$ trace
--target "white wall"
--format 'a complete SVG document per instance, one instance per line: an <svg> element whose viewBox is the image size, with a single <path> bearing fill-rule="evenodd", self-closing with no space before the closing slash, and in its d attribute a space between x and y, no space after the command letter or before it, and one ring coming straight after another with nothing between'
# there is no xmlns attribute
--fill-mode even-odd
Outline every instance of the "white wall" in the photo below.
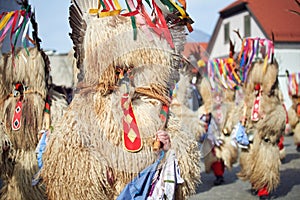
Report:
<svg viewBox="0 0 300 200"><path fill-rule="evenodd" d="M51 69L50 74L52 77L52 81L55 85L68 87L70 88L74 86L74 82L73 77L74 79L73 71L73 67L75 63L75 59L73 56L74 53L72 49L68 54L58 54L46 52L49 57L51 65Z"/></svg>
<svg viewBox="0 0 300 200"><path fill-rule="evenodd" d="M300 49L276 49L275 47L275 57L278 63L279 67L279 75L285 75L285 71L288 70L290 74L293 73L300 73ZM286 107L288 108L290 107L292 103L288 95L287 81L286 77L279 76L279 81L280 87L283 93Z"/></svg>
<svg viewBox="0 0 300 200"><path fill-rule="evenodd" d="M250 14L246 11L239 14L230 17L223 20L218 33L216 39L215 43L210 55L210 59L228 56L229 50L229 44L224 44L224 25L229 22L230 23L229 27L230 35L231 40L235 43L235 51L238 52L241 47L241 41L238 37L234 30L239 30L240 35L244 38L244 16ZM300 73L300 48L294 47L287 47L290 49L284 49L281 47L277 48L275 47L275 58L279 65L279 81L280 87L283 93L286 107L289 108L291 105L291 101L288 95L287 81L286 77L281 75L285 75L285 71L287 70L291 73ZM251 37L257 37L264 38L266 37L260 29L258 25L251 16Z"/></svg>
<svg viewBox="0 0 300 200"><path fill-rule="evenodd" d="M225 44L224 41L224 25L229 22L229 26L230 38L236 45L235 46L235 50L236 52L240 50L241 46L241 41L238 37L234 30L239 30L240 35L244 38L244 16L248 15L250 13L247 11L238 14L230 17L223 20L215 42L214 47L213 47L210 55L210 59L222 57L227 56L229 52L229 43ZM251 20L251 37L256 37L265 38L265 36L258 26L257 24L251 16L250 22Z"/></svg>

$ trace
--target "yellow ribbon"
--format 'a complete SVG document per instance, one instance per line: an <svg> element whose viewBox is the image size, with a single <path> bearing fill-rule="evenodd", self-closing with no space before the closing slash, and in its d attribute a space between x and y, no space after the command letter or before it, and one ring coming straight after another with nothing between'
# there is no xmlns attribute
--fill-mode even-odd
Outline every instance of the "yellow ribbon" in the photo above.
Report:
<svg viewBox="0 0 300 200"><path fill-rule="evenodd" d="M100 9L89 9L89 14L98 14L99 10Z"/></svg>
<svg viewBox="0 0 300 200"><path fill-rule="evenodd" d="M11 17L15 12L16 11L12 11L7 14L5 16L1 22L0 23L0 30L2 30L5 26Z"/></svg>
<svg viewBox="0 0 300 200"><path fill-rule="evenodd" d="M227 73L226 69L225 68L224 61L225 60L221 59L220 62L223 73L223 76L226 77Z"/></svg>
<svg viewBox="0 0 300 200"><path fill-rule="evenodd" d="M179 6L172 0L169 1L175 6L173 7L177 7L176 8L180 13L181 14L180 18L184 18L182 19L187 18L188 18L184 9L183 9Z"/></svg>
<svg viewBox="0 0 300 200"><path fill-rule="evenodd" d="M269 57L267 54L264 60L263 72L265 75L266 71L268 62L268 57Z"/></svg>
<svg viewBox="0 0 300 200"><path fill-rule="evenodd" d="M241 81L237 74L236 73L233 67L234 60L232 59L234 58L228 58L227 62L229 63L229 68L230 66L233 75L238 82L241 83Z"/></svg>
<svg viewBox="0 0 300 200"><path fill-rule="evenodd" d="M103 12L100 11L101 6L100 2L98 8L96 9L89 9L89 14L95 14L93 15L97 14L100 17L105 17L119 15L121 11L121 7L118 1L119 0L114 0L114 4L116 8L116 10L114 10Z"/></svg>
<svg viewBox="0 0 300 200"><path fill-rule="evenodd" d="M116 7L116 10L121 10L121 7L118 1L119 0L114 0L114 3Z"/></svg>
<svg viewBox="0 0 300 200"><path fill-rule="evenodd" d="M100 18L105 17L119 15L121 11L122 10L111 10L113 11L101 12L99 13L99 17L102 17Z"/></svg>

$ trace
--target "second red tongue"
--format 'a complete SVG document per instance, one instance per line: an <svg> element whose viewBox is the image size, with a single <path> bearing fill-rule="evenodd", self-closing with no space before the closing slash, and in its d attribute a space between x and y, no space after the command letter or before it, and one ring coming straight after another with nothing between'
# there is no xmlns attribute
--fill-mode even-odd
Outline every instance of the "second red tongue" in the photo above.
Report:
<svg viewBox="0 0 300 200"><path fill-rule="evenodd" d="M19 130L21 126L21 122L22 110L22 101L18 101L16 105L12 121L12 129L15 130Z"/></svg>
<svg viewBox="0 0 300 200"><path fill-rule="evenodd" d="M261 95L260 88L261 90L260 85L261 84L256 84L254 88L256 93L256 97L254 101L254 104L252 109L251 120L253 121L257 121L259 120L259 116L260 100Z"/></svg>

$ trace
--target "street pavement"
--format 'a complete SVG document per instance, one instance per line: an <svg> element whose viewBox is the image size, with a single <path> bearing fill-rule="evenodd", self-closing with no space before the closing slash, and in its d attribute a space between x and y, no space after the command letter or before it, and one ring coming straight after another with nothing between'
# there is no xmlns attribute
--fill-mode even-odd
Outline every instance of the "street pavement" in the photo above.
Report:
<svg viewBox="0 0 300 200"><path fill-rule="evenodd" d="M213 173L208 174L204 172L200 174L202 183L199 187L197 193L189 198L189 200L257 200L260 198L251 194L250 190L251 186L249 182L240 181L236 175L236 174L240 169L238 164L236 164L231 171L226 170L224 176L225 181L222 185L216 186L213 185L213 181L216 179ZM282 200L300 200L300 152L296 152L296 147L293 142L293 136L285 136L284 140L284 144L287 154L285 159L282 163L280 167L280 184L276 190L271 193L271 199ZM204 166L202 162L202 171L204 171ZM268 169L266 169L266 173L268 173Z"/></svg>

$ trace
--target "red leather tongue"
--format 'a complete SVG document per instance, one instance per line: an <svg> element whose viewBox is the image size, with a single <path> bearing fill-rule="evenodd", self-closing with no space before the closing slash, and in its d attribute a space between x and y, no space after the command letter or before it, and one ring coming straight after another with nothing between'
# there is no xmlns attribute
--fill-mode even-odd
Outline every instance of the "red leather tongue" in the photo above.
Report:
<svg viewBox="0 0 300 200"><path fill-rule="evenodd" d="M255 100L254 103L252 110L251 119L253 121L258 121L259 119L259 109L260 99L260 95L258 95Z"/></svg>
<svg viewBox="0 0 300 200"><path fill-rule="evenodd" d="M12 121L12 129L15 130L19 130L21 126L21 122L22 108L22 101L18 101L16 105Z"/></svg>
<svg viewBox="0 0 300 200"><path fill-rule="evenodd" d="M123 111L124 116L122 120L123 124L123 137L124 147L127 151L132 152L136 152L142 149L142 142L138 127L136 121L132 107L131 102L128 98L128 94L124 94L121 100L121 104Z"/></svg>

